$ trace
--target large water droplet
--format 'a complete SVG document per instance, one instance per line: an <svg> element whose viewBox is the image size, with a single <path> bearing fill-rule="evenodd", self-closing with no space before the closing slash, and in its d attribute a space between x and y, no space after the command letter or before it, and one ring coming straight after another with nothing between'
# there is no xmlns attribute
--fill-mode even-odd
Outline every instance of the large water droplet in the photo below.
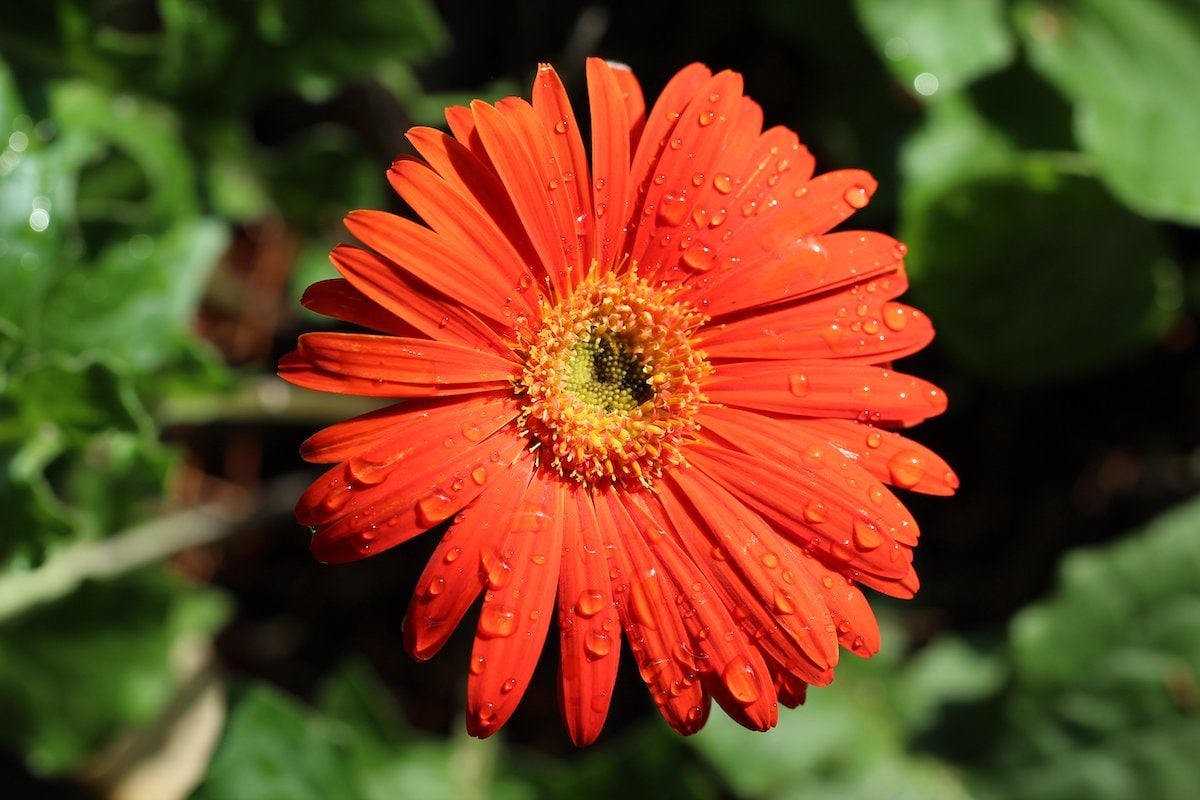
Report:
<svg viewBox="0 0 1200 800"><path fill-rule="evenodd" d="M748 705L754 702L759 698L760 694L754 669L745 657L737 656L727 664L722 674L722 679L733 698L744 705Z"/></svg>
<svg viewBox="0 0 1200 800"><path fill-rule="evenodd" d="M417 504L417 515L420 523L428 527L432 527L452 515L456 509L453 499L438 489L420 500Z"/></svg>
<svg viewBox="0 0 1200 800"><path fill-rule="evenodd" d="M889 302L883 306L883 320L885 325L893 331L899 332L905 328L908 322L908 314L906 308L899 303Z"/></svg>
<svg viewBox="0 0 1200 800"><path fill-rule="evenodd" d="M561 134L565 134L567 130L568 126L568 120L565 116L557 122L554 127L556 133Z"/></svg>
<svg viewBox="0 0 1200 800"><path fill-rule="evenodd" d="M445 587L445 579L439 576L431 579L426 587L424 594L427 599L432 599L441 594Z"/></svg>
<svg viewBox="0 0 1200 800"><path fill-rule="evenodd" d="M864 520L859 519L854 522L853 530L856 543L864 550L871 550L877 548L883 541L883 537L881 533L875 525Z"/></svg>
<svg viewBox="0 0 1200 800"><path fill-rule="evenodd" d="M701 246L691 248L686 251L681 258L681 263L688 268L695 271L702 272L712 269L716 264L716 258L712 250L708 246L700 245Z"/></svg>
<svg viewBox="0 0 1200 800"><path fill-rule="evenodd" d="M911 450L901 450L890 458L887 465L892 479L895 484L904 488L911 488L919 483L924 476L925 470L923 460L920 454Z"/></svg>
<svg viewBox="0 0 1200 800"><path fill-rule="evenodd" d="M803 373L799 372L794 372L789 375L789 390L794 396L801 397L807 396L810 392L810 388L807 376Z"/></svg>
<svg viewBox="0 0 1200 800"><path fill-rule="evenodd" d="M591 631L586 635L584 644L585 650L590 658L594 659L601 658L608 655L611 651L612 647L612 641L608 634L596 631Z"/></svg>
<svg viewBox="0 0 1200 800"><path fill-rule="evenodd" d="M493 590L503 588L508 582L511 576L511 567L499 553L491 549L485 549L479 557L486 576L489 588Z"/></svg>
<svg viewBox="0 0 1200 800"><path fill-rule="evenodd" d="M865 207L869 201L869 196L865 187L856 185L846 190L843 195L845 202L855 209L860 209Z"/></svg>
<svg viewBox="0 0 1200 800"><path fill-rule="evenodd" d="M728 194L733 190L734 186L731 176L725 173L718 173L713 180L713 184L716 191L722 194Z"/></svg>
<svg viewBox="0 0 1200 800"><path fill-rule="evenodd" d="M658 220L660 224L673 226L677 225L683 220L687 213L686 198L682 196L665 195L660 202L658 212Z"/></svg>
<svg viewBox="0 0 1200 800"><path fill-rule="evenodd" d="M499 638L511 636L516 631L516 616L514 610L495 604L485 604L481 613L478 626L479 634L485 638Z"/></svg>
<svg viewBox="0 0 1200 800"><path fill-rule="evenodd" d="M788 615L795 613L795 606L791 595L776 588L774 593L773 602L774 608L777 613Z"/></svg>
<svg viewBox="0 0 1200 800"><path fill-rule="evenodd" d="M457 547L451 547L445 554L443 559L446 564L454 563L461 554L461 548L456 546Z"/></svg>
<svg viewBox="0 0 1200 800"><path fill-rule="evenodd" d="M717 117L714 111L705 111L700 113L698 120L699 126L707 126L713 123Z"/></svg>
<svg viewBox="0 0 1200 800"><path fill-rule="evenodd" d="M575 610L578 615L585 618L592 617L601 611L606 605L604 597L601 592L594 590L585 590L580 593L575 604Z"/></svg>

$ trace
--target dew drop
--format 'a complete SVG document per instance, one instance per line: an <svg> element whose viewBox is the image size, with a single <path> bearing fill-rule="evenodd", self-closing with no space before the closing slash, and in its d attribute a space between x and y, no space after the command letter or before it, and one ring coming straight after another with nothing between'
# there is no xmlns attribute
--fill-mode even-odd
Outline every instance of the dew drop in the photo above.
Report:
<svg viewBox="0 0 1200 800"><path fill-rule="evenodd" d="M456 509L453 499L439 490L435 491L421 499L417 504L418 519L423 525L431 527L451 516Z"/></svg>
<svg viewBox="0 0 1200 800"><path fill-rule="evenodd" d="M843 195L845 202L855 209L860 209L865 207L869 201L869 196L865 187L856 185L846 190Z"/></svg>
<svg viewBox="0 0 1200 800"><path fill-rule="evenodd" d="M716 118L715 112L711 111L704 111L699 115L698 120L699 125L703 127L710 125Z"/></svg>
<svg viewBox="0 0 1200 800"><path fill-rule="evenodd" d="M722 194L729 194L733 188L733 181L730 175L723 173L718 173L713 180L713 184L716 191Z"/></svg>
<svg viewBox="0 0 1200 800"><path fill-rule="evenodd" d="M473 424L469 426L465 426L462 430L462 434L468 441L477 442L483 438L483 430L477 425Z"/></svg>
<svg viewBox="0 0 1200 800"><path fill-rule="evenodd" d="M446 553L443 558L444 563L449 564L457 560L461 553L461 548L456 546L449 549Z"/></svg>
<svg viewBox="0 0 1200 800"><path fill-rule="evenodd" d="M776 588L774 593L773 602L774 608L777 613L788 615L795 613L795 606L791 595Z"/></svg>
<svg viewBox="0 0 1200 800"><path fill-rule="evenodd" d="M876 430L872 430L867 434L866 441L867 446L871 448L878 448L882 442L882 434Z"/></svg>
<svg viewBox="0 0 1200 800"><path fill-rule="evenodd" d="M689 269L699 272L704 272L713 268L716 264L716 258L711 249L706 246L701 246L689 249L681 258L681 263Z"/></svg>
<svg viewBox="0 0 1200 800"><path fill-rule="evenodd" d="M832 577L827 575L822 578L822 582L823 586L827 589L832 589L834 584Z"/></svg>
<svg viewBox="0 0 1200 800"><path fill-rule="evenodd" d="M672 150L678 150L683 146L683 142L681 138L676 137L670 140L669 145Z"/></svg>
<svg viewBox="0 0 1200 800"><path fill-rule="evenodd" d="M606 605L604 597L601 592L594 590L586 590L581 592L576 601L575 606L575 611L580 617L591 618L601 611Z"/></svg>
<svg viewBox="0 0 1200 800"><path fill-rule="evenodd" d="M789 389L792 394L797 397L804 397L809 394L810 388L807 377L804 373L798 372L794 372L789 375Z"/></svg>
<svg viewBox="0 0 1200 800"><path fill-rule="evenodd" d="M534 564L540 566L545 564L547 560L546 556L543 554L532 554L530 557L530 561Z"/></svg>
<svg viewBox="0 0 1200 800"><path fill-rule="evenodd" d="M705 178L704 173L698 172L692 175L691 181L693 186L700 187L704 182Z"/></svg>
<svg viewBox="0 0 1200 800"><path fill-rule="evenodd" d="M432 599L441 594L445 587L445 579L441 577L436 577L430 580L425 590L425 597L428 599Z"/></svg>
<svg viewBox="0 0 1200 800"><path fill-rule="evenodd" d="M887 466L892 479L895 484L904 488L911 488L919 483L924 476L925 470L922 457L919 453L911 450L901 450L889 459Z"/></svg>
<svg viewBox="0 0 1200 800"><path fill-rule="evenodd" d="M567 130L568 126L567 118L565 117L557 122L554 127L556 133L561 134L565 134Z"/></svg>
<svg viewBox="0 0 1200 800"><path fill-rule="evenodd" d="M517 682L515 678L509 677L502 685L500 689L501 694L509 694L516 688Z"/></svg>
<svg viewBox="0 0 1200 800"><path fill-rule="evenodd" d="M903 330L906 326L908 322L908 315L904 306L898 303L890 302L883 306L883 319L884 323L890 330L898 332Z"/></svg>
<svg viewBox="0 0 1200 800"><path fill-rule="evenodd" d="M658 211L658 220L660 224L674 226L679 224L684 218L687 212L686 200L683 196L665 195L662 199Z"/></svg>
<svg viewBox="0 0 1200 800"><path fill-rule="evenodd" d="M595 659L601 658L608 655L611 651L612 645L611 639L608 634L596 631L591 631L586 635L584 644L586 652L590 658Z"/></svg>
<svg viewBox="0 0 1200 800"><path fill-rule="evenodd" d="M499 605L486 603L481 613L478 625L479 634L484 638L501 638L510 636L516 631L516 615L513 610Z"/></svg>
<svg viewBox="0 0 1200 800"><path fill-rule="evenodd" d="M488 549L482 552L480 558L481 563L487 578L489 588L493 590L503 588L508 582L511 576L511 567L496 551Z"/></svg>
<svg viewBox="0 0 1200 800"><path fill-rule="evenodd" d="M820 502L813 502L806 506L803 513L806 520L811 523L821 523L827 518L825 506Z"/></svg>
<svg viewBox="0 0 1200 800"><path fill-rule="evenodd" d="M877 548L883 541L883 536L875 525L864 520L855 520L853 528L855 541L863 550L871 550Z"/></svg>
<svg viewBox="0 0 1200 800"><path fill-rule="evenodd" d="M759 698L760 694L754 669L744 656L737 656L728 663L722 673L722 679L733 698L744 705L748 705L754 702Z"/></svg>
<svg viewBox="0 0 1200 800"><path fill-rule="evenodd" d="M547 188L552 191L557 189L559 185L559 180L556 178L551 178L547 184Z"/></svg>
<svg viewBox="0 0 1200 800"><path fill-rule="evenodd" d="M471 478L476 485L483 485L487 478L487 468L481 466L474 469L471 473Z"/></svg>
<svg viewBox="0 0 1200 800"><path fill-rule="evenodd" d="M766 552L761 557L761 563L769 569L773 569L779 566L779 560L777 555L772 552Z"/></svg>
<svg viewBox="0 0 1200 800"><path fill-rule="evenodd" d="M483 672L485 665L485 659L482 655L471 660L470 671L472 675L478 675Z"/></svg>

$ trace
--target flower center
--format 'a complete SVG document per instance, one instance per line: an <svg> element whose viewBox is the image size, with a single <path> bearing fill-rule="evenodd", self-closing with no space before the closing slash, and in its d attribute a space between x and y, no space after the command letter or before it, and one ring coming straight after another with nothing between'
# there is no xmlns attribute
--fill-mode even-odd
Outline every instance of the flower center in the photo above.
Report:
<svg viewBox="0 0 1200 800"><path fill-rule="evenodd" d="M542 309L542 326L528 350L518 390L526 398L520 424L537 445L549 451L549 464L562 475L586 484L608 481L649 485L665 466L684 462L682 447L695 428L694 415L705 398L699 385L711 369L703 353L692 348L691 335L705 319L686 303L672 302L672 290L652 286L632 273L626 275L590 275L567 299Z"/></svg>

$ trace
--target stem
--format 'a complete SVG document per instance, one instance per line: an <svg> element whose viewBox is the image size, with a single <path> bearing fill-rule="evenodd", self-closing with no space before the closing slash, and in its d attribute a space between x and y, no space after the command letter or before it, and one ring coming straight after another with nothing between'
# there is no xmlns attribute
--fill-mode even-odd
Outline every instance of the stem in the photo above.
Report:
<svg viewBox="0 0 1200 800"><path fill-rule="evenodd" d="M162 427L181 425L201 425L220 422L325 423L338 421L379 408L386 403L368 398L321 393L297 388L273 376L264 376L242 382L233 391L208 394L191 394L165 398L155 409L154 417Z"/></svg>
<svg viewBox="0 0 1200 800"><path fill-rule="evenodd" d="M289 476L268 484L257 507L244 500L240 502L213 502L152 520L105 539L74 544L57 551L35 569L0 576L0 623L35 606L65 596L86 580L109 578L161 560L177 552L219 540L236 532L249 522L286 512L307 481L298 476Z"/></svg>

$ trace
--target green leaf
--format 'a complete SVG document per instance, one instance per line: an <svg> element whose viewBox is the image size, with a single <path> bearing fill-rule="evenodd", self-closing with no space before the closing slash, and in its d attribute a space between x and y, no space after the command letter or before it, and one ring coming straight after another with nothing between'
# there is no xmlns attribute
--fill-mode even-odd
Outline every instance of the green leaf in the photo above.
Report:
<svg viewBox="0 0 1200 800"><path fill-rule="evenodd" d="M46 775L69 772L124 728L150 720L165 706L176 688L177 678L172 669L171 652L181 636L212 634L225 620L228 611L221 595L185 586L161 571L148 571L105 583L86 583L78 592L52 604L38 607L0 625L0 712L6 723L0 727L0 743L23 754L32 770Z"/></svg>
<svg viewBox="0 0 1200 800"><path fill-rule="evenodd" d="M1200 781L1200 766L1194 757L1200 742L1200 717L1195 706L1200 676L1200 497L1164 515L1111 547L1075 553L1065 560L1055 596L1019 614L1010 631L1018 687L1010 702L1012 732L1001 753L998 774L1014 796L1034 798L1190 798Z"/></svg>
<svg viewBox="0 0 1200 800"><path fill-rule="evenodd" d="M1181 279L1157 228L1123 209L1092 179L1075 173L1078 162L1069 155L1028 155L1005 162L1002 145L981 149L981 161L996 164L990 169L969 170L965 175L935 174L907 208L901 237L909 244L911 278L918 302L938 322L939 343L964 366L991 380L1007 383L1029 383L1066 378L1103 368L1147 345L1169 325L1181 304ZM959 141L958 158L969 152L972 132Z"/></svg>
<svg viewBox="0 0 1200 800"><path fill-rule="evenodd" d="M716 710L704 729L690 740L740 796L761 798L837 797L842 798L967 798L963 778L947 765L909 751L908 744L916 720L911 711L935 706L940 690L929 680L909 680L896 657L903 645L901 632L885 624L886 649L869 661L846 656L837 668L837 679L830 687L810 688L805 704L795 710L780 709L779 727L765 735L745 730ZM913 698L913 692L929 691L925 698Z"/></svg>
<svg viewBox="0 0 1200 800"><path fill-rule="evenodd" d="M1014 48L1001 0L956 0L950 4L943 0L856 0L855 5L860 21L896 78L916 97L936 99L953 92L980 77L1005 66L1011 61Z"/></svg>
<svg viewBox="0 0 1200 800"><path fill-rule="evenodd" d="M1070 2L1026 0L1017 6L1016 21L1034 67L1076 105L1075 130L1081 147L1094 158L1098 173L1124 203L1148 216L1200 226L1200 109L1194 98L1200 97L1200 6L1180 0L1074 0Z"/></svg>

